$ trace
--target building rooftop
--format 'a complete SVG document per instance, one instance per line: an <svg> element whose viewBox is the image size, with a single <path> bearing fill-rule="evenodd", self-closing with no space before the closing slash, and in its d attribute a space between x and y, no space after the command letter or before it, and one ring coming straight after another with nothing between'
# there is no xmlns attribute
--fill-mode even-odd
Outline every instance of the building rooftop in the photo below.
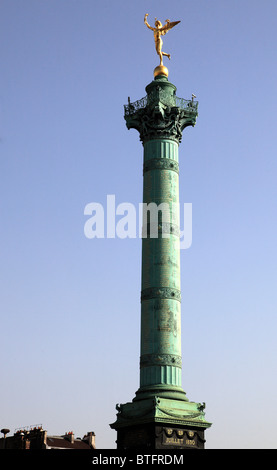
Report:
<svg viewBox="0 0 277 470"><path fill-rule="evenodd" d="M21 429L16 429L12 436L8 436L9 432L9 429L2 429L1 431L4 435L4 437L0 438L0 449L89 449L87 450L95 449L95 432L89 432L82 438L79 437L75 438L74 433L71 431L60 436L52 435L48 435L47 431L42 428L42 426L36 426L34 427L28 427Z"/></svg>

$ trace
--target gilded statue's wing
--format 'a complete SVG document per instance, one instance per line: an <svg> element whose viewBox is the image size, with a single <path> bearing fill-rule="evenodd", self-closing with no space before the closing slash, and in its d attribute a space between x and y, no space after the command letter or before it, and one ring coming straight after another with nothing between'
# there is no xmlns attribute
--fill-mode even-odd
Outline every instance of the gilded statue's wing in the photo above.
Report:
<svg viewBox="0 0 277 470"><path fill-rule="evenodd" d="M171 22L170 23L168 19L166 23L160 30L161 34L164 35L171 29L176 25L179 23L181 22L179 21Z"/></svg>

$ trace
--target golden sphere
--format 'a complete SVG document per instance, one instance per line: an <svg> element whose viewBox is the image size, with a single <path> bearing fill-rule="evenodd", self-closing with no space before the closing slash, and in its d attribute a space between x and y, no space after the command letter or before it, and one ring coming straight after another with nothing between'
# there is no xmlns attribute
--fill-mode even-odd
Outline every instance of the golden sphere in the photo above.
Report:
<svg viewBox="0 0 277 470"><path fill-rule="evenodd" d="M167 67L163 66L164 65L161 65L157 66L154 70L154 77L157 77L159 75L166 75L164 76L168 77L168 72L169 74Z"/></svg>

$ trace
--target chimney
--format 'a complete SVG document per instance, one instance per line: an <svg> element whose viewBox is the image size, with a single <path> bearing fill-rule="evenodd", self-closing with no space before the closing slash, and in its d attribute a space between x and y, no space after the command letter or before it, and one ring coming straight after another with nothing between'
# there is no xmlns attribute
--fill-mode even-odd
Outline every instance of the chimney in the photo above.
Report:
<svg viewBox="0 0 277 470"><path fill-rule="evenodd" d="M67 433L64 434L66 435L62 436L66 439L72 444L74 443L74 435L73 431L71 431Z"/></svg>
<svg viewBox="0 0 277 470"><path fill-rule="evenodd" d="M42 441L44 446L45 445L46 447L47 441L47 431L45 430L41 431L43 432L43 436Z"/></svg>
<svg viewBox="0 0 277 470"><path fill-rule="evenodd" d="M87 442L89 445L91 447L95 449L96 449L95 440L95 433L93 432L88 432L87 435L86 434L83 438L83 441Z"/></svg>

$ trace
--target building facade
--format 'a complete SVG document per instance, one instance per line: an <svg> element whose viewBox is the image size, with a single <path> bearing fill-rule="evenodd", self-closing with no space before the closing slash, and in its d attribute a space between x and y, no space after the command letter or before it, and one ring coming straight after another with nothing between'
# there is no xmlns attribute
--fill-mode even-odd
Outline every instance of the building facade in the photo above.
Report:
<svg viewBox="0 0 277 470"><path fill-rule="evenodd" d="M26 450L53 449L59 450L66 449L92 450L96 448L95 443L95 432L89 432L82 438L76 438L72 431L68 432L61 436L50 435L40 426L33 427L16 430L12 436L8 436L9 430L4 428L0 431L4 434L4 438L0 438L0 449Z"/></svg>

